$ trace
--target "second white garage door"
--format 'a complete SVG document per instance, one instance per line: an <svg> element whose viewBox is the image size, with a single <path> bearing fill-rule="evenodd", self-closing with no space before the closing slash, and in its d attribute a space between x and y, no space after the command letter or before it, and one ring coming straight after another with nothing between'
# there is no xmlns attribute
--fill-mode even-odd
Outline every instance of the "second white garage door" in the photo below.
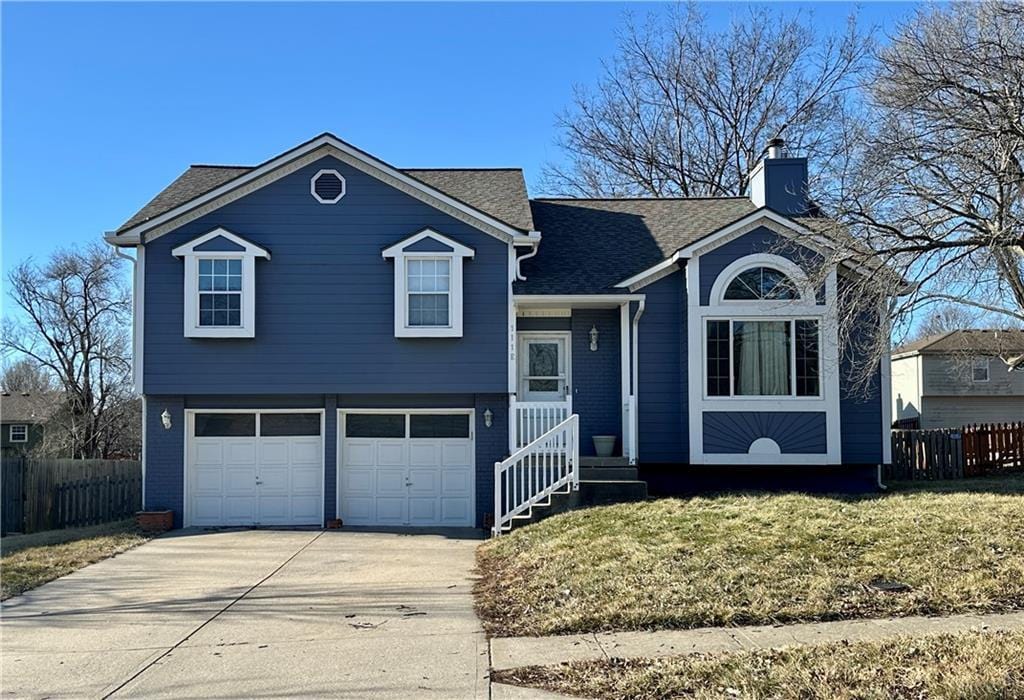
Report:
<svg viewBox="0 0 1024 700"><path fill-rule="evenodd" d="M346 525L389 526L449 526L470 527L475 524L475 459L472 410L448 411L341 411L339 423L340 442L338 495L340 516Z"/></svg>

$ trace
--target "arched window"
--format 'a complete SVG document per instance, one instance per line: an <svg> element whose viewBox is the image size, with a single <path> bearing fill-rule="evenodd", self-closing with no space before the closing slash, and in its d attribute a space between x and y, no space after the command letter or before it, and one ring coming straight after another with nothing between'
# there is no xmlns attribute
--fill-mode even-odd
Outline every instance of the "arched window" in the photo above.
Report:
<svg viewBox="0 0 1024 700"><path fill-rule="evenodd" d="M763 396L805 398L821 396L821 354L822 310L801 269L790 261L775 256L759 255L739 259L719 273L710 295L710 306L715 308L705 318L706 397L758 397Z"/></svg>
<svg viewBox="0 0 1024 700"><path fill-rule="evenodd" d="M724 299L729 300L757 301L762 300L794 300L800 297L793 282L782 272L774 268L765 266L759 266L742 271L731 280L724 293Z"/></svg>

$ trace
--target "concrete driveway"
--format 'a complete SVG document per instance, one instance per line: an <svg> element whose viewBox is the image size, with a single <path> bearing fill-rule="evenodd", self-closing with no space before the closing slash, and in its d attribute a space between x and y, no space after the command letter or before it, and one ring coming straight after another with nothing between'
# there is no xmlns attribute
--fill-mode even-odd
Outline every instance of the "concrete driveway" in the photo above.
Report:
<svg viewBox="0 0 1024 700"><path fill-rule="evenodd" d="M2 609L2 689L4 696L229 697L305 696L405 698L470 698L487 696L488 645L473 610L471 591L476 533L409 534L347 531L249 531L184 532L162 538L5 602Z"/></svg>

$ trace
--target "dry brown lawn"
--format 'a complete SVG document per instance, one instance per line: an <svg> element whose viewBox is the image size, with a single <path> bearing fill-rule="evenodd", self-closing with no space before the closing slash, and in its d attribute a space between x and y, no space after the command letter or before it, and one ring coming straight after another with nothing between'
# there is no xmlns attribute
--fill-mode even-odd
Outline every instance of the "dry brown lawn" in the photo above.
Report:
<svg viewBox="0 0 1024 700"><path fill-rule="evenodd" d="M477 608L490 633L505 636L775 623L872 617L1006 611L1024 608L1024 476L899 487L888 494L854 497L784 494L730 495L660 500L587 509L560 515L483 544L478 553ZM906 584L905 592L881 592L872 585L882 581Z"/></svg>
<svg viewBox="0 0 1024 700"><path fill-rule="evenodd" d="M906 638L882 642L837 643L823 646L656 659L579 662L551 667L532 667L497 673L494 679L506 683L536 687L571 695L606 700L659 700L671 698L715 700L798 698L805 700L924 700L935 698L1007 699L1024 697L1024 633L976 633L915 639Z"/></svg>
<svg viewBox="0 0 1024 700"><path fill-rule="evenodd" d="M131 520L82 528L72 528L32 534L6 537L0 543L2 554L0 562L0 599L7 599L93 563L113 556L146 542L151 536L140 532Z"/></svg>

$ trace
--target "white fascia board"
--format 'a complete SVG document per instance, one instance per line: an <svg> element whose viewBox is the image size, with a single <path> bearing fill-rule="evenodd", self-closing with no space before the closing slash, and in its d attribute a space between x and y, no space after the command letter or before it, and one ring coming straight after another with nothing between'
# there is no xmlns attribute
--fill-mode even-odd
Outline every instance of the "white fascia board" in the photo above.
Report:
<svg viewBox="0 0 1024 700"><path fill-rule="evenodd" d="M194 254L206 255L205 254L230 256L235 255L248 255L270 259L270 253L266 249L251 242L223 228L217 228L211 231L172 249L172 256L179 257ZM244 248L239 251L195 251L196 247L218 237L222 237Z"/></svg>
<svg viewBox="0 0 1024 700"><path fill-rule="evenodd" d="M394 258L404 255L443 255L461 257L474 257L475 253L473 249L461 244L446 236L431 229L427 228L398 242L382 251L383 258ZM430 238L451 248L453 251L440 251L405 253L406 248L426 238Z"/></svg>
<svg viewBox="0 0 1024 700"><path fill-rule="evenodd" d="M104 239L108 244L120 247L132 247L140 245L141 241L138 235L134 235L130 236L125 234L119 235L114 231L108 231L103 234Z"/></svg>
<svg viewBox="0 0 1024 700"><path fill-rule="evenodd" d="M503 240L522 236L523 232L414 178L329 134L324 134L305 143L295 147L216 188L207 193L124 231L117 235L117 240L126 240L132 236L137 240L142 233L174 219L191 210L209 203L239 188L252 184L254 190L261 186L257 181L290 162L321 149L333 148L343 153L357 163L382 172L406 186L445 204L490 227L501 231Z"/></svg>

